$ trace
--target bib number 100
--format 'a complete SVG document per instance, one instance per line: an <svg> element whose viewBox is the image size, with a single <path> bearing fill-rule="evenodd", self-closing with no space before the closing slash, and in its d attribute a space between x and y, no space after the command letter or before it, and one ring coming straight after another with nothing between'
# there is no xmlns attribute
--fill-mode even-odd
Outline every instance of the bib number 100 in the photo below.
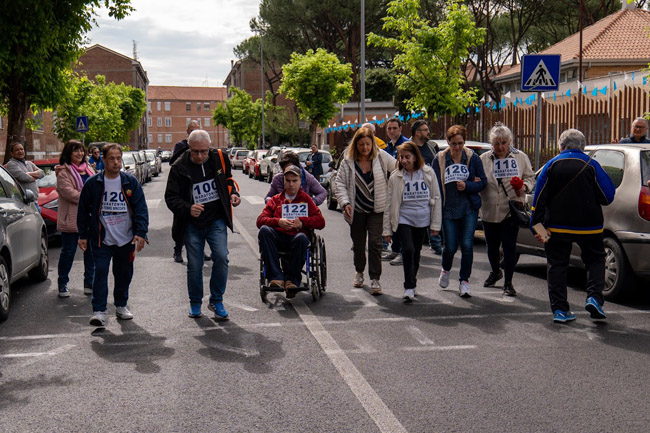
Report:
<svg viewBox="0 0 650 433"><path fill-rule="evenodd" d="M216 181L214 180L213 179L211 183L205 182L199 184L195 184L193 188L195 193L198 194L206 194L211 192L212 191L216 190Z"/></svg>

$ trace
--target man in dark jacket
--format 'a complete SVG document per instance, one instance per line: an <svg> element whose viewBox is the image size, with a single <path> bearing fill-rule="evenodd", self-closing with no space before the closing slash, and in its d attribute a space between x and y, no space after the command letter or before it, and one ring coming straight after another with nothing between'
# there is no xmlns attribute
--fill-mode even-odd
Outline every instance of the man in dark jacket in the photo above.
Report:
<svg viewBox="0 0 650 433"><path fill-rule="evenodd" d="M183 226L182 221L178 221L178 219L174 214L172 225L172 238L174 241L173 257L175 262L179 263L183 263L182 251L183 241L184 243L183 234ZM175 144L172 155L169 161L170 167L189 147L187 138ZM198 121L192 119L187 126L187 132L188 138L192 131L200 129L200 125Z"/></svg>
<svg viewBox="0 0 650 433"><path fill-rule="evenodd" d="M311 154L309 155L305 164L308 172L311 173L314 178L320 182L320 177L323 173L322 162L322 154L320 153L316 144L311 144Z"/></svg>
<svg viewBox="0 0 650 433"><path fill-rule="evenodd" d="M402 123L397 117L393 117L386 121L386 134L389 140L386 144L386 148L382 149L395 158L397 158L397 147L403 143L408 140L402 133Z"/></svg>
<svg viewBox="0 0 650 433"><path fill-rule="evenodd" d="M641 143L650 143L650 139L647 138L648 124L647 120L642 117L638 117L633 121L631 133L629 137L623 138L618 142L622 144Z"/></svg>
<svg viewBox="0 0 650 433"><path fill-rule="evenodd" d="M606 315L602 308L605 270L605 254L603 240L603 219L602 206L606 206L614 200L615 188L609 177L597 162L584 153L585 137L581 132L575 129L569 129L561 134L559 140L560 154L549 161L543 168L538 178L533 201L533 215L531 219L531 228L540 222L545 228L541 233L535 229L536 237L540 242L544 242L547 259L547 281L551 306L556 324L575 320L575 316L570 310L567 298L567 272L573 242L577 243L581 250L581 256L588 274L586 310L590 312L591 317L597 319L605 319Z"/></svg>
<svg viewBox="0 0 650 433"><path fill-rule="evenodd" d="M194 130L188 138L189 148L172 166L170 172L165 193L165 202L182 226L188 262L187 269L187 279L190 304L190 317L194 318L201 317L201 307L203 295L203 275L204 249L206 240L211 250L213 264L211 272L209 309L213 310L217 319L228 319L228 314L223 305L223 296L226 289L228 269L227 228L233 229L232 206L240 205L240 197L231 174L231 168L228 157L219 150L210 149L210 138L208 132L201 130Z"/></svg>
<svg viewBox="0 0 650 433"><path fill-rule="evenodd" d="M114 296L117 319L131 320L133 316L127 307L129 286L132 279L135 253L141 251L146 240L148 229L148 209L143 191L137 180L130 174L120 171L122 164L122 151L118 144L110 144L103 147L104 170L88 179L84 185L79 198L77 218L79 237L78 243L81 250L85 252L90 241L95 265L95 273L92 286L92 301L93 315L90 320L91 325L105 328L107 319L106 312L108 289L108 276L111 258L113 262L114 288Z"/></svg>

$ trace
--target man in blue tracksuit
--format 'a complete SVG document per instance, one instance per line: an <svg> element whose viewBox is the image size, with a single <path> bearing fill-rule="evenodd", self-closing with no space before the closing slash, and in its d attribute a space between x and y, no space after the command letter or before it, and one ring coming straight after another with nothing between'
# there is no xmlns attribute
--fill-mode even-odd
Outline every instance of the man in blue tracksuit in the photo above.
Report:
<svg viewBox="0 0 650 433"><path fill-rule="evenodd" d="M579 245L588 276L586 309L594 319L605 320L606 316L602 308L604 301L602 294L605 282L605 254L603 240L603 218L602 207L610 204L614 200L615 188L611 180L599 164L584 153L585 137L581 132L575 129L569 129L561 134L559 140L560 154L549 161L543 168L538 178L533 203L533 215L531 219L531 228L538 223L543 224L549 237L545 242L545 248L547 259L547 277L549 296L555 322L560 323L575 320L575 316L570 310L567 298L567 272L573 241ZM542 235L536 234L538 240L544 242Z"/></svg>
<svg viewBox="0 0 650 433"><path fill-rule="evenodd" d="M122 164L122 151L118 144L110 144L103 147L105 170L88 179L84 185L79 198L77 221L79 236L78 244L83 252L91 242L95 268L92 298L93 315L90 320L91 325L105 328L107 319L108 275L111 259L113 260L114 292L114 301L117 319L128 320L134 317L127 307L129 286L132 279L135 253L141 251L146 241L148 229L148 209L143 191L137 180L130 174L120 171Z"/></svg>

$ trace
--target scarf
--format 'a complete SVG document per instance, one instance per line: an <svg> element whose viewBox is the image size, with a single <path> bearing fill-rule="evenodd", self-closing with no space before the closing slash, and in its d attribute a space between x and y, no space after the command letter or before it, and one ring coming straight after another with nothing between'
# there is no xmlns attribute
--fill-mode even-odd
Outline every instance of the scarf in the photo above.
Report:
<svg viewBox="0 0 650 433"><path fill-rule="evenodd" d="M81 191L83 187L83 183L82 179L80 175L81 172L84 172L89 173L85 170L87 170L87 166L86 162L85 162L78 166L73 163L70 164L69 167L71 173L76 182L78 191Z"/></svg>

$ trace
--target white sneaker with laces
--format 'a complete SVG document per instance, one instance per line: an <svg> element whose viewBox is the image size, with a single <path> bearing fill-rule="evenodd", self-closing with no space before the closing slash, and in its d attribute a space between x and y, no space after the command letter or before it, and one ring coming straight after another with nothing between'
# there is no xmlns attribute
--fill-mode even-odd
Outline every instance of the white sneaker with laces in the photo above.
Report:
<svg viewBox="0 0 650 433"><path fill-rule="evenodd" d="M364 277L363 273L359 272L358 271L355 275L353 282L353 286L357 288L359 288L363 287L364 281Z"/></svg>
<svg viewBox="0 0 650 433"><path fill-rule="evenodd" d="M460 282L459 291L460 298L461 297L465 298L467 297L471 297L470 289L469 285L467 281L464 280Z"/></svg>
<svg viewBox="0 0 650 433"><path fill-rule="evenodd" d="M413 289L405 289L403 297L404 302L407 303L413 302L415 299L415 290Z"/></svg>
<svg viewBox="0 0 650 433"><path fill-rule="evenodd" d="M383 294L380 283L378 279L374 279L372 280L371 281L371 287L370 294L373 295L381 295Z"/></svg>
<svg viewBox="0 0 650 433"><path fill-rule="evenodd" d="M128 310L129 309L125 306L121 307L116 307L116 314L117 318L124 320L130 320L134 318L133 314Z"/></svg>
<svg viewBox="0 0 650 433"><path fill-rule="evenodd" d="M439 286L442 288L447 288L449 284L449 271L445 271L444 269L440 271L439 282Z"/></svg>
<svg viewBox="0 0 650 433"><path fill-rule="evenodd" d="M104 311L94 311L89 323L93 326L100 327L105 327L106 325L107 319L106 312Z"/></svg>
<svg viewBox="0 0 650 433"><path fill-rule="evenodd" d="M402 265L403 263L403 261L402 254L397 254L397 256L393 259L389 261L390 265Z"/></svg>

